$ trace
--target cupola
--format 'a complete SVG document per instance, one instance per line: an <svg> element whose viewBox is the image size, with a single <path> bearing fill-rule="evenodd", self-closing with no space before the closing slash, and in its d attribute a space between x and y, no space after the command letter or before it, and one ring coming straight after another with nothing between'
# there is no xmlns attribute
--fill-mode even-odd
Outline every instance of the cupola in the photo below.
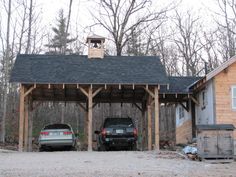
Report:
<svg viewBox="0 0 236 177"><path fill-rule="evenodd" d="M97 35L93 34L95 35L89 36L88 35L87 39L86 43L88 43L88 58L104 58L104 47L105 37L104 37Z"/></svg>

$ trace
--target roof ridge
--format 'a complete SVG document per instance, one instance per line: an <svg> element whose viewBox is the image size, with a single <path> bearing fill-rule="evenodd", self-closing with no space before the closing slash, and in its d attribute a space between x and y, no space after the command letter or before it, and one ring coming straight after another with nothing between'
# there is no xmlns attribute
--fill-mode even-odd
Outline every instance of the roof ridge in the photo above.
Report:
<svg viewBox="0 0 236 177"><path fill-rule="evenodd" d="M210 72L206 75L206 79L207 81L214 77L226 68L230 66L231 65L236 62L236 55L232 57L231 58L224 62L212 71Z"/></svg>

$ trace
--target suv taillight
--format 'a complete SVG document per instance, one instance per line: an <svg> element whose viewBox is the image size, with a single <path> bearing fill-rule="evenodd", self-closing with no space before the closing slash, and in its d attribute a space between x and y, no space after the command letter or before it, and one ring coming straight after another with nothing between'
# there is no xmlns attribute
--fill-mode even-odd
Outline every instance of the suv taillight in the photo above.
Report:
<svg viewBox="0 0 236 177"><path fill-rule="evenodd" d="M101 133L103 138L104 137L106 136L106 130L107 129L103 128Z"/></svg>
<svg viewBox="0 0 236 177"><path fill-rule="evenodd" d="M49 135L49 132L42 132L39 134L45 136Z"/></svg>
<svg viewBox="0 0 236 177"><path fill-rule="evenodd" d="M138 133L136 128L134 128L133 133L136 138Z"/></svg>
<svg viewBox="0 0 236 177"><path fill-rule="evenodd" d="M71 135L73 133L70 131L66 131L62 133L65 135Z"/></svg>

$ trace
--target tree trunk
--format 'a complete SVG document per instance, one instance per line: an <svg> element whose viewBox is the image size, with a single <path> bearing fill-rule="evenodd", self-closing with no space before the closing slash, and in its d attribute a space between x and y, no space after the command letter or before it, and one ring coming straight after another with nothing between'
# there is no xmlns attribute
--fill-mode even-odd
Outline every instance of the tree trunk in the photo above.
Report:
<svg viewBox="0 0 236 177"><path fill-rule="evenodd" d="M122 48L120 44L117 44L116 47L117 56L121 56L122 52Z"/></svg>
<svg viewBox="0 0 236 177"><path fill-rule="evenodd" d="M31 36L32 22L32 1L34 0L30 0L29 16L29 21L28 34L27 41L27 45L25 53L27 54L30 53L31 41Z"/></svg>
<svg viewBox="0 0 236 177"><path fill-rule="evenodd" d="M4 59L4 72L5 77L4 82L4 89L3 94L4 92L3 99L3 115L1 125L1 134L0 141L4 143L5 143L5 137L6 131L5 127L6 123L7 107L8 89L8 77L9 63L9 59L10 53L9 55L10 50L9 46L10 32L10 28L11 10L11 0L9 0L8 3L8 11L7 24L7 28L6 45L6 53Z"/></svg>
<svg viewBox="0 0 236 177"><path fill-rule="evenodd" d="M62 103L61 108L61 123L64 123L65 113L65 103Z"/></svg>

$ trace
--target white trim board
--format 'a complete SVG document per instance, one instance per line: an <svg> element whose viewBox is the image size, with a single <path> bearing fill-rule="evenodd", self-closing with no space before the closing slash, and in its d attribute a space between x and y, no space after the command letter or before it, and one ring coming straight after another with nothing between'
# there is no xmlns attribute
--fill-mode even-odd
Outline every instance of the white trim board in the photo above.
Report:
<svg viewBox="0 0 236 177"><path fill-rule="evenodd" d="M236 62L236 56L234 56L228 60L218 67L206 75L206 81L210 80L211 79L221 72L222 71L228 67L235 62Z"/></svg>

